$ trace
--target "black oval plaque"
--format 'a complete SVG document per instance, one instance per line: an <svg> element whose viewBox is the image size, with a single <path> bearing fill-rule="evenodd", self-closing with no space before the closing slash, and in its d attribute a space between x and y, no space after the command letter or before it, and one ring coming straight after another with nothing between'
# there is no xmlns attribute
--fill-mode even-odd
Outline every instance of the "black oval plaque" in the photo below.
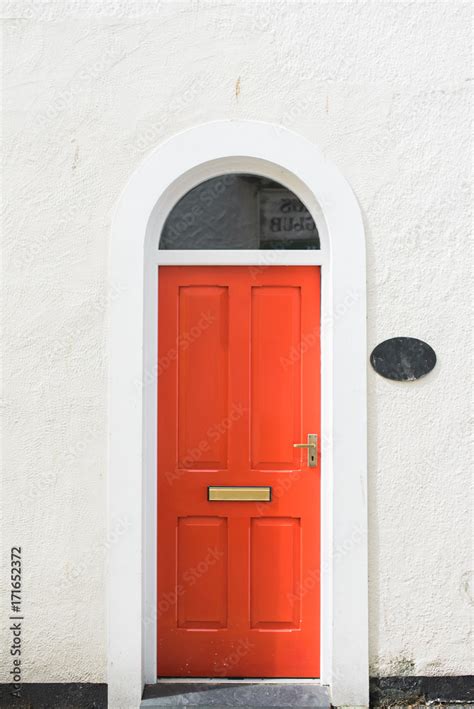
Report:
<svg viewBox="0 0 474 709"><path fill-rule="evenodd" d="M370 361L375 371L385 378L397 381L413 381L429 373L434 367L436 363L436 355L433 349L426 343L418 339L409 337L397 337L386 340L375 347L370 357Z"/></svg>

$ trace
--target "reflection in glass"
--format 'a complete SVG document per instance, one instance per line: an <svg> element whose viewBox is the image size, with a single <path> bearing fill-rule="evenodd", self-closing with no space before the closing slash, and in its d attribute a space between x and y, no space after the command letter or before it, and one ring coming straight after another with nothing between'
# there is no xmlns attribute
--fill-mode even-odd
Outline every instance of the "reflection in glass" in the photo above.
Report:
<svg viewBox="0 0 474 709"><path fill-rule="evenodd" d="M259 176L244 174L227 174L206 181L188 192L175 206L166 220L160 240L159 249L320 249L320 243L317 228L308 210L295 194L277 182Z"/></svg>

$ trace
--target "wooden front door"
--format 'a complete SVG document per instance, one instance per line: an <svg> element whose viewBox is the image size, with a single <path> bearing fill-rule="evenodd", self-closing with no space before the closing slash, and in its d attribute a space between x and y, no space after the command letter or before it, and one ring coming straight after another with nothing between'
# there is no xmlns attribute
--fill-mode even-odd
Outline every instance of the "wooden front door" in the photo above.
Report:
<svg viewBox="0 0 474 709"><path fill-rule="evenodd" d="M320 638L320 448L295 448L293 444L306 443L310 434L320 435L320 270L316 267L182 267L159 267L158 450L158 676L225 677L319 677Z"/></svg>

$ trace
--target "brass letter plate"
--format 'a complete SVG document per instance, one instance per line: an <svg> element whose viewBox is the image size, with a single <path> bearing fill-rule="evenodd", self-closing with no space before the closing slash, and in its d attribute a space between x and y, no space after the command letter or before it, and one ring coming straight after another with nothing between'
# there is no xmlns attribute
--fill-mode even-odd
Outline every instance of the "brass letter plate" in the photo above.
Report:
<svg viewBox="0 0 474 709"><path fill-rule="evenodd" d="M217 486L208 486L208 501L241 501L245 502L250 501L271 502L271 487L239 487Z"/></svg>

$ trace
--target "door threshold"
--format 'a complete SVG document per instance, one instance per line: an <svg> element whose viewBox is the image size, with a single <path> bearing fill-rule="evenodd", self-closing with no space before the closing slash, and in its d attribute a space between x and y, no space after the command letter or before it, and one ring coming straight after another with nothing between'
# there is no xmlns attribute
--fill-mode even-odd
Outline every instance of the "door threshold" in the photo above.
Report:
<svg viewBox="0 0 474 709"><path fill-rule="evenodd" d="M234 680L208 678L193 679L187 678L165 678L152 685L146 685L139 709L171 709L171 707L191 709L263 709L330 709L328 686L321 685L319 680L282 678Z"/></svg>
<svg viewBox="0 0 474 709"><path fill-rule="evenodd" d="M321 680L317 678L242 678L190 677L160 677L156 679L156 684L165 683L245 683L249 683L294 684L312 684L321 685Z"/></svg>

